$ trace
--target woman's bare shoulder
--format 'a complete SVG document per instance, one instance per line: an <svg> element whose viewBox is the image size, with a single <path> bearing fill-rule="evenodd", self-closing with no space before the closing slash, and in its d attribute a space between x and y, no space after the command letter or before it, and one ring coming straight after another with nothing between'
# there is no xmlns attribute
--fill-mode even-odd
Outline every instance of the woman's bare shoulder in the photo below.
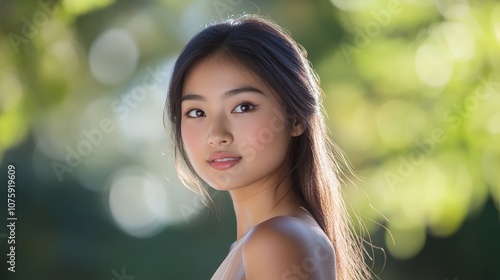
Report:
<svg viewBox="0 0 500 280"><path fill-rule="evenodd" d="M307 279L302 277L308 276L308 279L334 279L335 271L335 259L333 247L328 239L321 229L317 224L300 218L288 216L279 216L270 219L254 227L249 233L243 246L243 260L247 279Z"/></svg>
<svg viewBox="0 0 500 280"><path fill-rule="evenodd" d="M284 216L276 216L261 223L255 226L249 233L247 244L258 243L260 244L269 242L273 243L277 241L287 242L285 241L295 242L299 242L298 246L303 243L310 243L317 240L327 240L327 237L317 223L311 218L307 219L306 217Z"/></svg>

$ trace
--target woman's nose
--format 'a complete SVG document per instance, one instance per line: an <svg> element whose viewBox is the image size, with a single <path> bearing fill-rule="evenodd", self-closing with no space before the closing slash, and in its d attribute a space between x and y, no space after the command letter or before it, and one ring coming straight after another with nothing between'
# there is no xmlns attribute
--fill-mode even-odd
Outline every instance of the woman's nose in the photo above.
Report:
<svg viewBox="0 0 500 280"><path fill-rule="evenodd" d="M233 137L229 130L225 120L220 119L213 120L210 129L208 137L208 141L209 145L214 146L224 145L228 145L233 142Z"/></svg>

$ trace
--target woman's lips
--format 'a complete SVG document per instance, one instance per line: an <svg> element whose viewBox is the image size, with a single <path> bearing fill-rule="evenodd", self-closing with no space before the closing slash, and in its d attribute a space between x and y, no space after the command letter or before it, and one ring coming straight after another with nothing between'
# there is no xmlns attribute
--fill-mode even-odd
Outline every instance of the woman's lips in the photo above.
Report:
<svg viewBox="0 0 500 280"><path fill-rule="evenodd" d="M240 162L241 158L236 157L232 157L230 158L222 158L210 161L208 161L208 162L212 168L219 170L223 170L228 169L234 166Z"/></svg>

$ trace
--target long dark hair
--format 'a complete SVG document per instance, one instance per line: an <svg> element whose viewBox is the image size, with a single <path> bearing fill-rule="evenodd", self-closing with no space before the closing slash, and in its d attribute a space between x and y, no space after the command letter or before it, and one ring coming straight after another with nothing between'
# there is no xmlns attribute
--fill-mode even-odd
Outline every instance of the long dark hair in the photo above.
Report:
<svg viewBox="0 0 500 280"><path fill-rule="evenodd" d="M245 67L263 80L276 95L282 105L289 120L295 120L305 127L305 131L300 136L291 138L286 161L290 164L290 168L283 173L282 179L290 177L293 183L293 188L289 190L294 192L305 201L306 207L314 217L334 246L336 257L336 267L339 279L371 279L370 274L364 262L364 258L362 240L354 234L342 197L339 177L341 172L339 163L346 163L345 158L340 150L329 139L323 115L322 99L323 94L319 86L319 80L306 57L306 52L282 29L272 21L255 15L246 15L239 18L229 20L209 26L194 36L181 52L176 62L171 79L165 112L171 124L174 143L174 155L179 176L185 185L210 200L210 196L202 181L191 165L185 152L181 135L181 99L185 79L192 69L202 61L215 56L231 60Z"/></svg>

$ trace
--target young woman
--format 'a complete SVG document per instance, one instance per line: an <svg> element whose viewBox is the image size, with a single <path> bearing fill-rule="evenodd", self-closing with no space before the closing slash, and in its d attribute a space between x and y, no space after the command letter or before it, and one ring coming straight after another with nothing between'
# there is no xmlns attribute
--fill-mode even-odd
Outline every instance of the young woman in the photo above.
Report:
<svg viewBox="0 0 500 280"><path fill-rule="evenodd" d="M209 26L196 35L181 52L173 70L166 107L174 138L176 162L181 180L187 186L208 197L205 184L219 191L228 191L232 200L237 221L237 238L228 255L211 279L251 280L300 279L371 279L363 259L362 242L351 232L348 216L342 198L339 180L339 166L332 154L339 151L328 140L321 105L322 94L317 78L308 61L305 53L289 35L271 21L257 16L248 15Z"/></svg>

